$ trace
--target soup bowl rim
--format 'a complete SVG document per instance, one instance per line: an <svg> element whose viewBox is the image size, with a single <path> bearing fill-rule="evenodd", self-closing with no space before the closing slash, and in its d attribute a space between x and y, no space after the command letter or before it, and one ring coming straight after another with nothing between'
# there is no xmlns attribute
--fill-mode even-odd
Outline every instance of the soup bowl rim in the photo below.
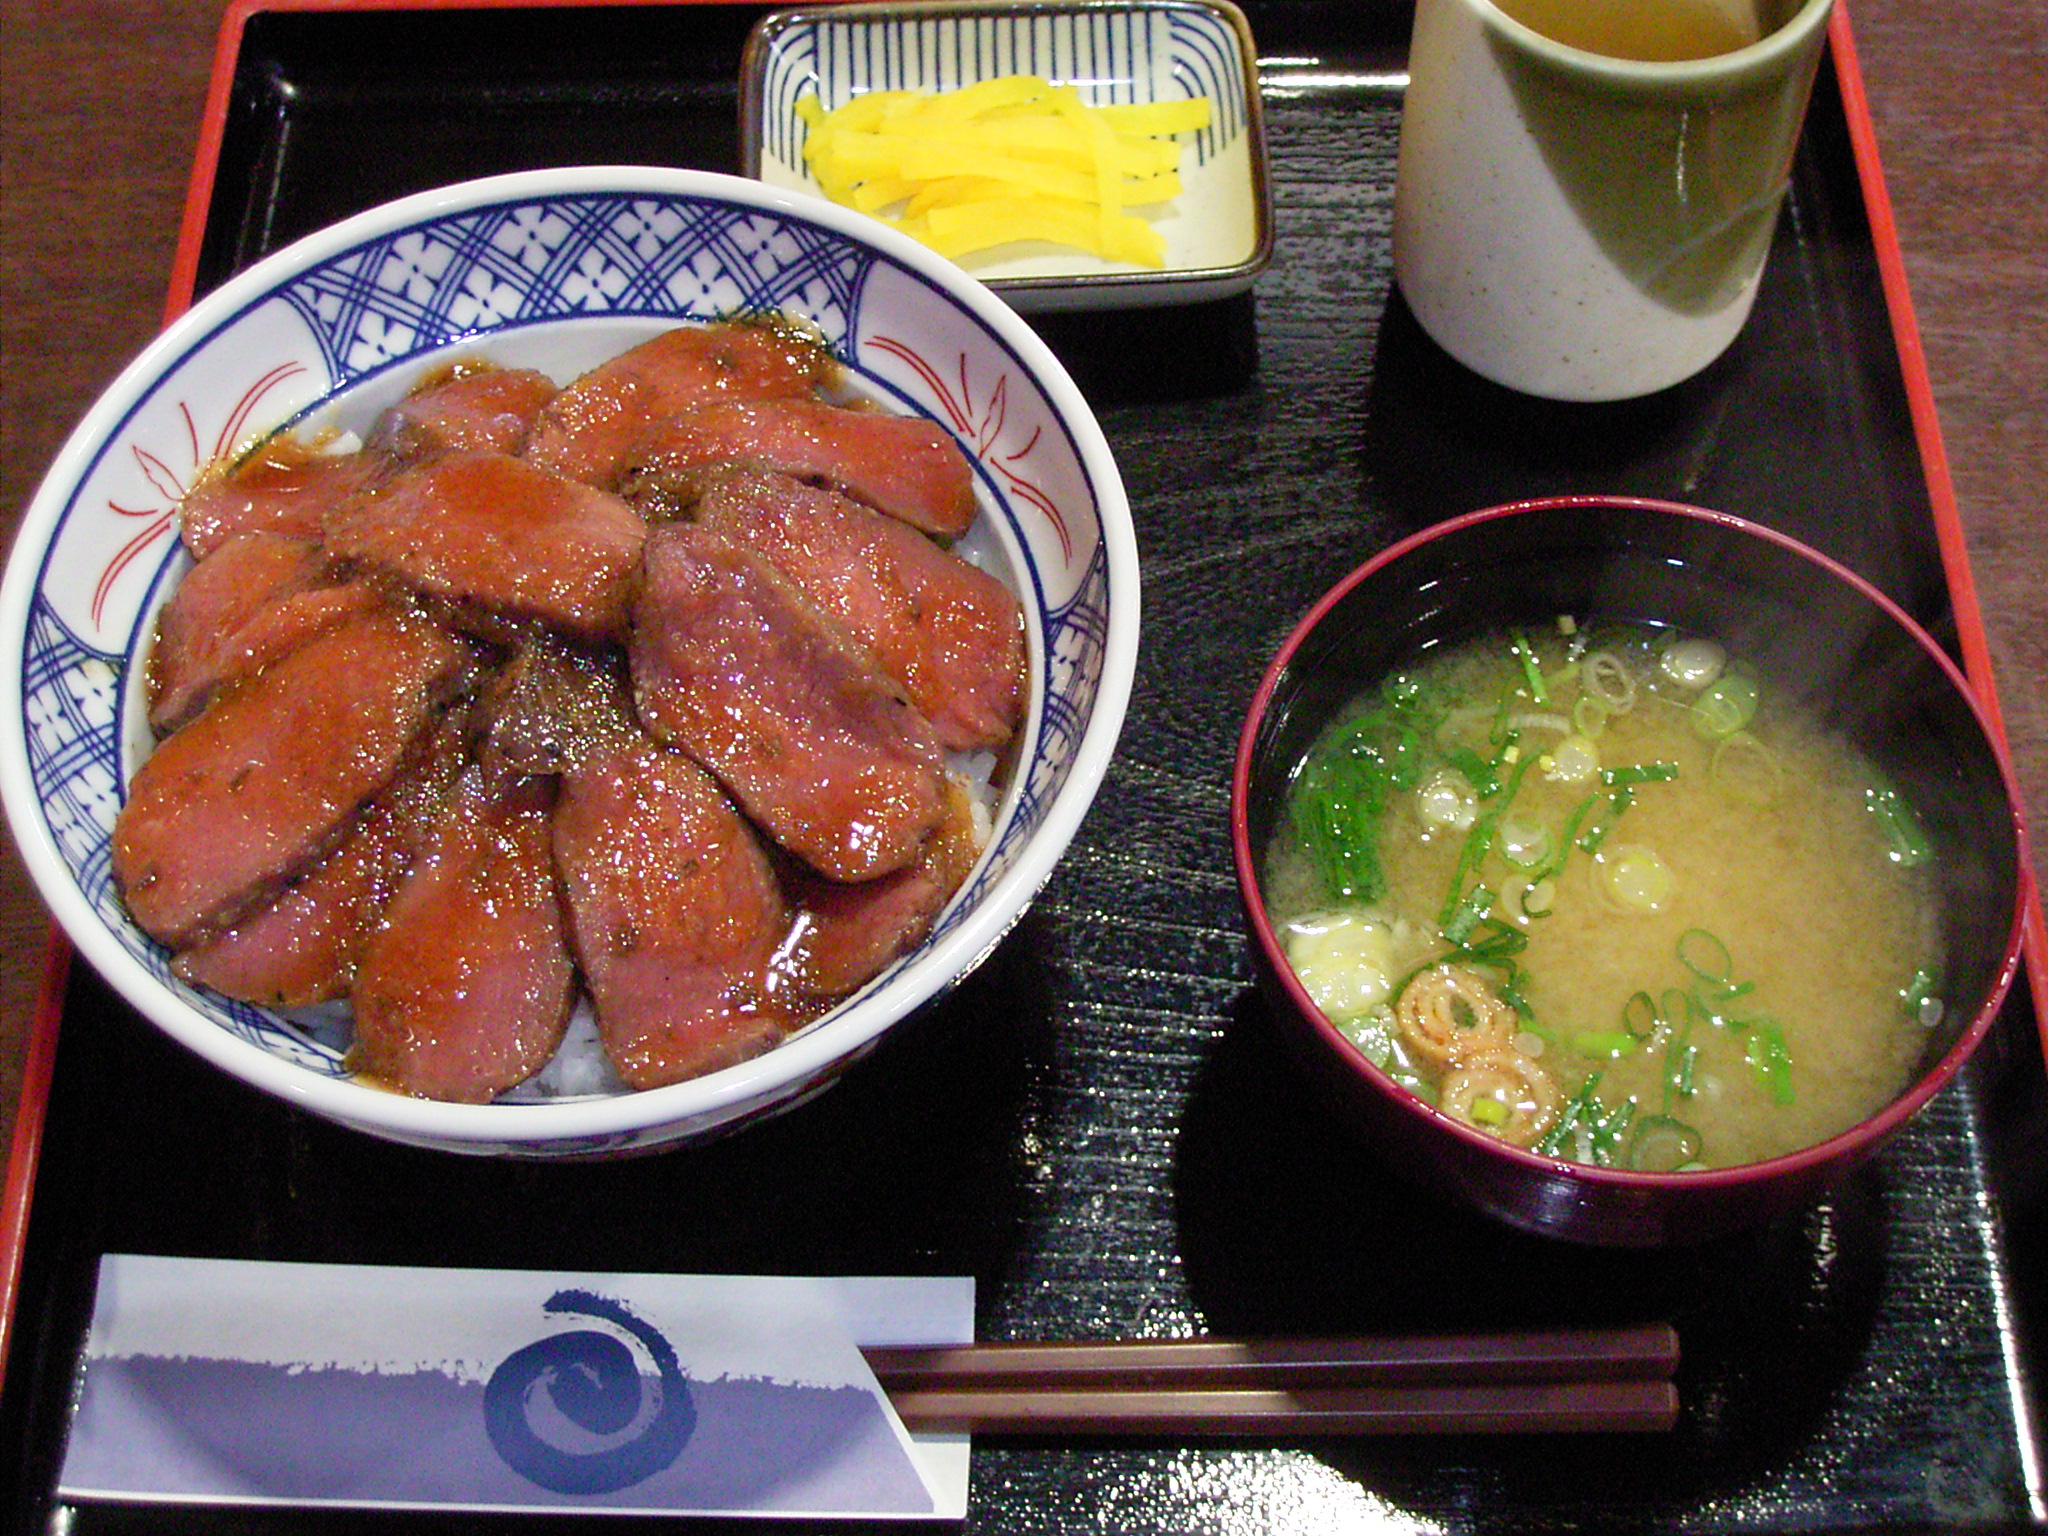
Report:
<svg viewBox="0 0 2048 1536"><path fill-rule="evenodd" d="M1324 591L1294 626L1266 666L1246 712L1232 768L1231 825L1235 871L1248 923L1269 978L1281 988L1296 1019L1309 1027L1322 1051L1410 1121L1412 1127L1445 1136L1481 1159L1599 1189L1644 1194L1677 1189L1707 1191L1774 1182L1805 1183L1826 1168L1856 1159L1886 1142L1953 1080L1989 1033L2019 972L2032 887L2026 827L2007 744L1972 683L1936 641L1901 606L1856 571L1799 539L1739 515L1663 498L1583 493L1520 499L1466 512L1412 533L1365 559ZM1609 1168L1517 1147L1457 1120L1410 1091L1366 1056L1313 1001L1289 963L1261 899L1263 850L1252 847L1249 809L1260 731L1291 663L1329 615L1357 589L1419 548L1518 516L1577 508L1620 510L1674 516L1777 546L1850 589L1884 615L1936 666L1972 715L1997 769L2016 857L2015 897L1993 982L1973 1003L1974 1011L1946 1051L1882 1106L1830 1137L1773 1157L1716 1168L1664 1171Z"/></svg>

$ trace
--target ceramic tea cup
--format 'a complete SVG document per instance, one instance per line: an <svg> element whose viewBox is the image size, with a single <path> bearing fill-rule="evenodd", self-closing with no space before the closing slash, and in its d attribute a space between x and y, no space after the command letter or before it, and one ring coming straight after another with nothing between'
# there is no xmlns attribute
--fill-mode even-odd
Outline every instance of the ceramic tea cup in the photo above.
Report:
<svg viewBox="0 0 2048 1536"><path fill-rule="evenodd" d="M1634 398L1676 384L1703 369L1728 347L1747 320L1769 249L1819 59L1832 0L1418 0L1399 150L1393 244L1398 287L1425 330L1460 362L1498 383L1542 397L1582 401Z"/></svg>

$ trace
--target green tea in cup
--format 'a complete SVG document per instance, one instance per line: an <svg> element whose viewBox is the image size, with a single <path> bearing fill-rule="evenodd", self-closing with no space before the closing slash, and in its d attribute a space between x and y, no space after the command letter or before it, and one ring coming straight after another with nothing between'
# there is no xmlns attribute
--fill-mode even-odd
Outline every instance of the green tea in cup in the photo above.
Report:
<svg viewBox="0 0 2048 1536"><path fill-rule="evenodd" d="M1702 59L1734 51L1759 40L1766 30L1760 24L1755 0L1494 0L1500 11L1552 40L1580 50L1612 58L1656 62Z"/></svg>
<svg viewBox="0 0 2048 1536"><path fill-rule="evenodd" d="M1397 286L1418 323L1451 355L1489 380L1541 397L1581 401L1633 398L1667 388L1702 371L1729 347L1748 317L1774 233L1833 0L1417 0L1396 177L1392 243Z"/></svg>

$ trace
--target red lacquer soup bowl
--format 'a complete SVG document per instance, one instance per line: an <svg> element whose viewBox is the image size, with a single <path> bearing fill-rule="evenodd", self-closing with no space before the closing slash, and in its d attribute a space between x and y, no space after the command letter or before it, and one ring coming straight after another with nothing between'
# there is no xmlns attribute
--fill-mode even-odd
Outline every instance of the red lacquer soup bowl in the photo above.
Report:
<svg viewBox="0 0 2048 1536"><path fill-rule="evenodd" d="M2031 877L2008 763L1967 682L1940 646L1876 587L1811 548L1735 516L1679 505L1624 498L1563 498L1491 508L1446 522L1391 547L1345 577L1302 619L1265 672L1241 735L1233 780L1232 825L1237 874L1274 1027L1335 1112L1357 1130L1371 1158L1524 1230L1594 1244L1644 1246L1701 1241L1801 1210L1883 1146L1953 1079L1988 1032L2016 974ZM1830 736L1845 739L1910 814L1915 858L1931 876L1938 970L1902 1000L1923 1035L1902 1089L1858 1122L1794 1151L1718 1166L1683 1145L1677 1158L1643 1159L1616 1132L1607 1165L1580 1160L1590 1142L1537 1138L1519 1146L1396 1079L1410 1063L1383 1053L1383 1066L1323 1009L1290 960L1287 939L1267 911L1268 855L1307 755L1336 712L1419 655L1481 634L1560 634L1560 615L1703 639L1775 683ZM1643 1125L1674 1106L1644 1103L1626 1111ZM1434 900L1418 920L1445 945Z"/></svg>

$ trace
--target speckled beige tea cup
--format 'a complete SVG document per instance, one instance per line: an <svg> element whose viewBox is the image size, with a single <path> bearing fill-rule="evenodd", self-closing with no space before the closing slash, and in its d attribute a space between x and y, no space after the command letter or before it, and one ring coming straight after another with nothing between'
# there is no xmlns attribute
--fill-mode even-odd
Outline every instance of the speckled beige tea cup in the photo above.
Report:
<svg viewBox="0 0 2048 1536"><path fill-rule="evenodd" d="M1541 397L1587 401L1640 397L1690 378L1725 351L1748 319L1783 199L1833 0L1418 0L1400 140L1393 236L1396 283L1424 330L1462 363L1495 382Z"/></svg>

